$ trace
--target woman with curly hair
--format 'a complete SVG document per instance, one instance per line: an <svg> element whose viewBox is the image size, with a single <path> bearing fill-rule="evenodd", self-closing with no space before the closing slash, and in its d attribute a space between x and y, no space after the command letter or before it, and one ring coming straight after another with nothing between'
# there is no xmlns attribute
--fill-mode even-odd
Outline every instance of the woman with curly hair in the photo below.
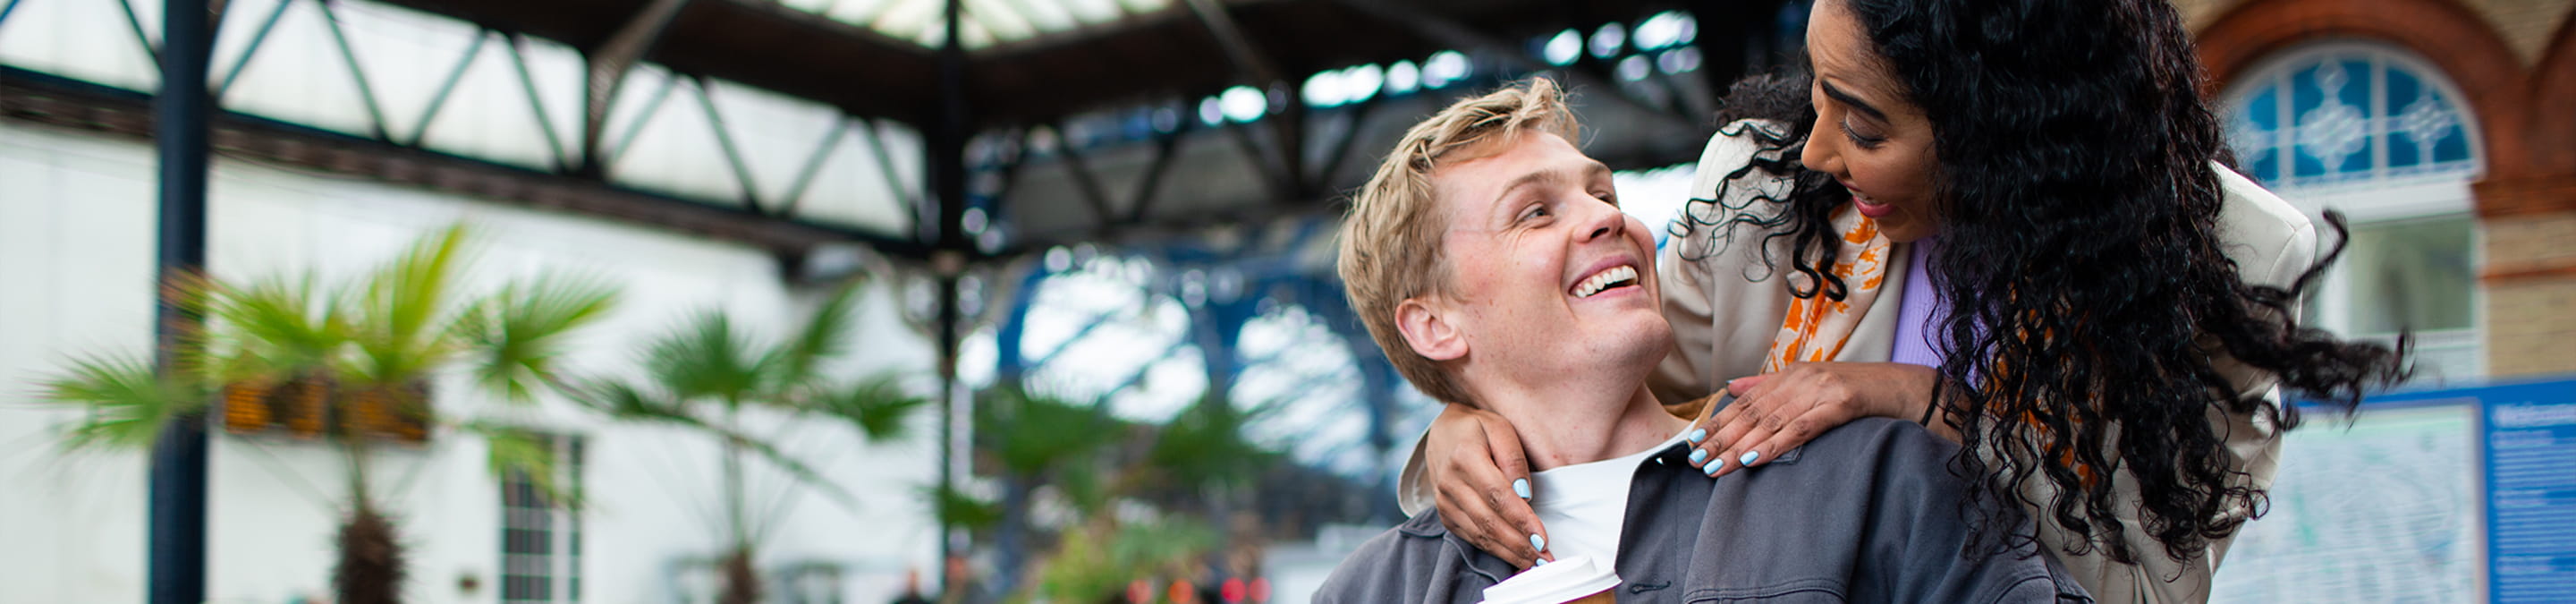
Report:
<svg viewBox="0 0 2576 604"><path fill-rule="evenodd" d="M2316 258L2316 230L2303 215L2226 166L2220 125L2198 94L2205 85L2178 14L2166 0L1817 0L1808 24L1809 75L1740 83L1701 162L1693 196L1658 267L1679 347L1656 371L1653 389L1675 414L1700 419L1698 464L1714 477L1763 465L1830 428L1866 415L1913 419L1964 445L1952 469L1984 480L1970 498L2012 501L2041 521L2035 534L2013 534L1997 516L1964 519L1992 528L1992 547L2040 546L2061 560L2105 602L2200 601L2234 531L2263 509L2283 430L2299 420L2282 390L2324 398L2348 412L2365 390L2404 380L2403 349L2341 341L2297 323L2297 297L2336 253ZM1408 511L1436 503L1450 527L1479 547L1526 566L1546 557L1516 437L1490 415L1452 403L1436 422L1402 483Z"/></svg>

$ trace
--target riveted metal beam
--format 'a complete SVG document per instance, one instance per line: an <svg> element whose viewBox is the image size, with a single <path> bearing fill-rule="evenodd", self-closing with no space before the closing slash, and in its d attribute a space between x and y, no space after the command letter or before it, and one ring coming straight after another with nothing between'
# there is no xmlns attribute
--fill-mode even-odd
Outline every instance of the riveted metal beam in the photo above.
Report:
<svg viewBox="0 0 2576 604"><path fill-rule="evenodd" d="M639 9L603 43L596 48L585 49L584 114L577 173L594 176L605 175L607 159L603 154L609 112L633 66L651 49L689 0L652 0Z"/></svg>

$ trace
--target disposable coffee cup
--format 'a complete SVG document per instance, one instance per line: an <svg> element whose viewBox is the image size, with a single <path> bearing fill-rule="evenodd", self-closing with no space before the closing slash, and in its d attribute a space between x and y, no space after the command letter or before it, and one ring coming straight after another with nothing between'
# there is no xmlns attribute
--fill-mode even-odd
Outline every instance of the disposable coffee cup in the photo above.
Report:
<svg viewBox="0 0 2576 604"><path fill-rule="evenodd" d="M1615 604L1614 591L1621 581L1611 566L1586 557L1569 557L1532 568L1483 590L1483 604Z"/></svg>

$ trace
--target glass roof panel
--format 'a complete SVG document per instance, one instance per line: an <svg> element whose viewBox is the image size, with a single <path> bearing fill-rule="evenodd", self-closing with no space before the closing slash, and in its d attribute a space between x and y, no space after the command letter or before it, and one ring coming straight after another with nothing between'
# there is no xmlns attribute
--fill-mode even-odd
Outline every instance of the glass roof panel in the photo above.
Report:
<svg viewBox="0 0 2576 604"><path fill-rule="evenodd" d="M829 6L824 10L819 11L831 19L846 23L864 25L873 21L899 0L828 0Z"/></svg>
<svg viewBox="0 0 2576 604"><path fill-rule="evenodd" d="M1057 0L1082 23L1088 25L1098 24L1114 20L1122 16L1115 0Z"/></svg>
<svg viewBox="0 0 2576 604"><path fill-rule="evenodd" d="M1176 0L964 0L964 44L971 49L1031 39L1039 36L1118 21L1130 15L1151 13L1174 8ZM906 40L927 47L937 47L946 41L942 25L947 0L778 0L782 6L877 31L895 39Z"/></svg>
<svg viewBox="0 0 2576 604"><path fill-rule="evenodd" d="M1144 14L1159 11L1172 6L1174 0L1118 0L1119 4L1123 5L1129 13Z"/></svg>
<svg viewBox="0 0 2576 604"><path fill-rule="evenodd" d="M1004 0L1018 9L1021 15L1031 23L1032 27L1042 33L1053 33L1069 30L1081 24L1068 9L1056 0Z"/></svg>
<svg viewBox="0 0 2576 604"><path fill-rule="evenodd" d="M1034 37L1038 32L1016 7L1004 3L999 0L965 0L966 16L998 39L1018 40Z"/></svg>

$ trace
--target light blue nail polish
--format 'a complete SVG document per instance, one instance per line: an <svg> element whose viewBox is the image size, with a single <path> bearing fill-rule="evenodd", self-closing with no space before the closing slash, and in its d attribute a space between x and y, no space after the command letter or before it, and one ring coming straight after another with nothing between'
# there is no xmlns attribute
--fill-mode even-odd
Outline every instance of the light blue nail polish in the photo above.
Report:
<svg viewBox="0 0 2576 604"><path fill-rule="evenodd" d="M1706 438L1707 434L1705 429L1695 429L1685 437L1689 443L1697 444Z"/></svg>
<svg viewBox="0 0 2576 604"><path fill-rule="evenodd" d="M1760 452L1756 451L1748 451L1740 457L1739 461L1740 465L1751 465L1760 459Z"/></svg>
<svg viewBox="0 0 2576 604"><path fill-rule="evenodd" d="M1533 566L1543 566L1551 561L1544 558L1538 558Z"/></svg>
<svg viewBox="0 0 2576 604"><path fill-rule="evenodd" d="M1703 469L1704 473L1709 477L1713 478L1718 471L1726 464L1721 460L1709 462Z"/></svg>
<svg viewBox="0 0 2576 604"><path fill-rule="evenodd" d="M1698 464L1706 460L1709 454L1705 449L1694 449L1690 456L1691 463Z"/></svg>
<svg viewBox="0 0 2576 604"><path fill-rule="evenodd" d="M1516 479L1513 483L1513 488L1516 495L1525 500L1530 499L1532 495L1528 479Z"/></svg>
<svg viewBox="0 0 2576 604"><path fill-rule="evenodd" d="M1537 534L1531 534L1530 540L1535 550L1544 551L1545 547L1545 539L1541 536Z"/></svg>

